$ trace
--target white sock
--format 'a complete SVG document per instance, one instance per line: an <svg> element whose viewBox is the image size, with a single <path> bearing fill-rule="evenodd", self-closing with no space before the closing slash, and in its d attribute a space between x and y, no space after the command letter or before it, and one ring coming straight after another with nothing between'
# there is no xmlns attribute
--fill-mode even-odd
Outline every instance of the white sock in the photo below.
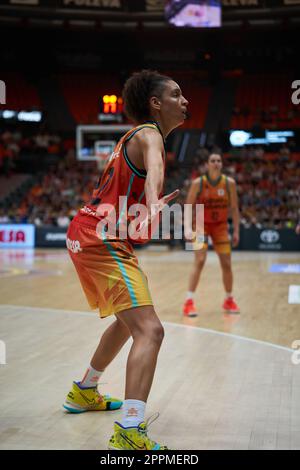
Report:
<svg viewBox="0 0 300 470"><path fill-rule="evenodd" d="M232 295L233 297L232 292L228 293L226 293L226 297L227 299L232 297Z"/></svg>
<svg viewBox="0 0 300 470"><path fill-rule="evenodd" d="M186 296L186 300L193 300L194 298L194 292L190 291L188 291Z"/></svg>
<svg viewBox="0 0 300 470"><path fill-rule="evenodd" d="M90 365L86 371L86 372L81 382L80 381L80 385L84 388L96 387L99 380L104 371L98 371L95 369Z"/></svg>
<svg viewBox="0 0 300 470"><path fill-rule="evenodd" d="M137 427L140 423L144 421L145 417L145 411L146 403L142 401L133 399L128 399L124 401L122 409L123 409L123 413L122 420L120 424L124 427Z"/></svg>

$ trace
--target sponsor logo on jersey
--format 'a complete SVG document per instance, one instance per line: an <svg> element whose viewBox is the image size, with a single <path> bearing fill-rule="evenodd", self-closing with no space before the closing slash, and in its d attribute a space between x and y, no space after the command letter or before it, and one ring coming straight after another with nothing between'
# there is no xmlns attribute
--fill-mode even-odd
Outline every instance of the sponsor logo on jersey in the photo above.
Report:
<svg viewBox="0 0 300 470"><path fill-rule="evenodd" d="M68 238L67 239L66 243L68 250L69 250L76 254L82 251L82 249L78 240L72 240Z"/></svg>

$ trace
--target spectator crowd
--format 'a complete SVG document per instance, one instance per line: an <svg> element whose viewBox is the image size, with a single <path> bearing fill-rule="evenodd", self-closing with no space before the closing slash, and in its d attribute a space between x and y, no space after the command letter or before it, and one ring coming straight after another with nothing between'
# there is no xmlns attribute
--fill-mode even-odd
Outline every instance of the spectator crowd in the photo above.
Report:
<svg viewBox="0 0 300 470"><path fill-rule="evenodd" d="M66 227L79 208L88 201L99 178L99 172L96 162L80 162L76 160L74 146L70 141L64 141L57 135L42 132L30 137L25 137L20 130L14 132L6 131L0 133L0 169L3 177L8 177L14 170L14 161L25 151L41 151L59 155L58 160L49 166L46 172L39 174L31 188L23 196L20 202L0 207L0 223L32 223L37 226L50 225ZM244 147L238 150L234 149L223 155L224 173L234 178L237 183L242 224L246 227L255 226L259 228L294 228L300 218L299 206L300 184L300 154L284 144L280 150L274 153L267 152L261 147ZM181 169L177 160L172 158L167 166L165 192L181 187L181 194L176 202L183 203L192 179L205 173L208 150L204 148L199 148L193 160L192 167Z"/></svg>

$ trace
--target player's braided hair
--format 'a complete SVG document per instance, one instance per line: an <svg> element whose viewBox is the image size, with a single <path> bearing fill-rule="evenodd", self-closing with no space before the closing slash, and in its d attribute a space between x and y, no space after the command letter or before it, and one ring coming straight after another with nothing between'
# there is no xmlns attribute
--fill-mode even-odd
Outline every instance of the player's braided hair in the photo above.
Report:
<svg viewBox="0 0 300 470"><path fill-rule="evenodd" d="M151 119L151 114L149 100L152 96L161 97L166 82L172 80L170 77L160 74L156 71L148 70L141 70L143 71L134 73L125 83L123 91L123 96L125 112L129 119L130 119L136 123L141 123Z"/></svg>

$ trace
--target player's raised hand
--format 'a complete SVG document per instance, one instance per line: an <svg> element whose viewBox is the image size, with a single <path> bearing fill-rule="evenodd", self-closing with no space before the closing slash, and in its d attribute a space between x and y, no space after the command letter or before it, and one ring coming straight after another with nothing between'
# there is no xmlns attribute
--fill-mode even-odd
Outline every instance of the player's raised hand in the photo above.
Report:
<svg viewBox="0 0 300 470"><path fill-rule="evenodd" d="M165 205L179 195L179 189L176 189L176 190L169 194L164 196L158 200L158 202L154 204L151 204L150 210L150 212L148 207L148 221L151 222L156 216L159 212L161 212Z"/></svg>
<svg viewBox="0 0 300 470"><path fill-rule="evenodd" d="M180 192L179 189L176 189L176 190L169 194L162 197L162 198L158 201L163 203L163 205L167 204L169 202L174 199L178 196Z"/></svg>
<svg viewBox="0 0 300 470"><path fill-rule="evenodd" d="M152 203L150 207L148 207L148 216L140 225L140 230L143 231L148 229L148 227L163 209L166 204L178 196L180 192L178 188L176 190L169 194L164 196L157 201L156 203Z"/></svg>

